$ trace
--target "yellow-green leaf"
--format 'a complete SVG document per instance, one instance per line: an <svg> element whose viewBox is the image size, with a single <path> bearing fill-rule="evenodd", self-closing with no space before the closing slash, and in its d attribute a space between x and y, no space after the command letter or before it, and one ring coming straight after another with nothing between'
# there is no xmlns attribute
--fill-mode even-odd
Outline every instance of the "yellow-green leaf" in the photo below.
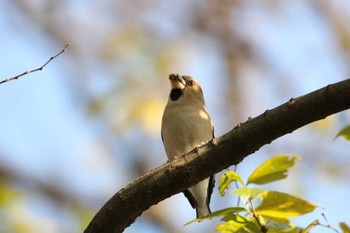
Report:
<svg viewBox="0 0 350 233"><path fill-rule="evenodd" d="M242 179L237 173L232 171L228 171L222 176L221 176L218 187L220 195L222 196L226 195L225 194L226 189L229 189L232 181L237 181L244 185L244 183Z"/></svg>
<svg viewBox="0 0 350 233"><path fill-rule="evenodd" d="M301 159L300 158L299 156L295 156L291 157L290 155L280 155L272 158L266 161L261 165L252 173L248 179L248 180L247 184L251 183L260 184L264 184L283 179L287 177L287 175L288 169L294 166L297 159Z"/></svg>
<svg viewBox="0 0 350 233"><path fill-rule="evenodd" d="M350 125L345 127L336 135L336 139L338 137L342 137L344 139L348 141L350 141Z"/></svg>
<svg viewBox="0 0 350 233"><path fill-rule="evenodd" d="M261 233L261 231L259 227L255 221L254 220L245 218L244 216L232 214L232 215L226 217L226 221L228 221L224 224L221 224L217 226L216 227L216 231L220 231L222 233L237 233L235 232L244 233Z"/></svg>
<svg viewBox="0 0 350 233"><path fill-rule="evenodd" d="M319 222L319 220L315 220L309 224L306 228L300 231L300 233L309 233L311 229L315 227L316 226L320 225Z"/></svg>
<svg viewBox="0 0 350 233"><path fill-rule="evenodd" d="M261 194L265 192L265 190L257 188L250 188L245 186L243 187L242 187L232 191L232 193L244 198L250 199L251 200L255 198Z"/></svg>
<svg viewBox="0 0 350 233"><path fill-rule="evenodd" d="M204 217L199 218L186 223L184 226L186 226L195 222L199 222L205 220L212 219L212 218L225 216L236 213L241 212L249 212L246 208L238 206L236 207L232 207L223 209L213 212L210 214Z"/></svg>
<svg viewBox="0 0 350 233"><path fill-rule="evenodd" d="M269 229L269 233L271 229L280 229L278 230L286 229L290 229L292 226L292 224L290 220L286 218L275 218L269 217L269 218L261 216L259 216L259 220L261 224L265 226L265 227Z"/></svg>
<svg viewBox="0 0 350 233"><path fill-rule="evenodd" d="M244 184L244 183L242 179L239 175L239 174L233 171L229 171L224 174L232 181L237 181L241 183L243 186Z"/></svg>
<svg viewBox="0 0 350 233"><path fill-rule="evenodd" d="M260 195L262 201L260 205L255 209L257 214L268 217L277 218L286 218L298 216L308 213L320 207L312 203L304 200L284 193L272 191L266 191Z"/></svg>
<svg viewBox="0 0 350 233"><path fill-rule="evenodd" d="M350 233L350 228L346 223L342 222L340 223L339 223L341 230L342 228L343 233Z"/></svg>
<svg viewBox="0 0 350 233"><path fill-rule="evenodd" d="M301 233L303 229L298 227L291 227L293 228L283 229L270 229L269 228L268 233Z"/></svg>

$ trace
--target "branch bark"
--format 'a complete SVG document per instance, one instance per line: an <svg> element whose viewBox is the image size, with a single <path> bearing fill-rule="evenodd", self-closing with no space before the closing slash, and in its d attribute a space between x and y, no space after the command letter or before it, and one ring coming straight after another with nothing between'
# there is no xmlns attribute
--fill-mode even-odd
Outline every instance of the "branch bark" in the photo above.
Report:
<svg viewBox="0 0 350 233"><path fill-rule="evenodd" d="M290 99L287 103L281 105L271 110L267 110L262 114L235 127L229 132L213 141L206 144L175 160L161 166L140 177L115 194L100 210L92 220L84 232L91 233L123 232L124 229L132 224L139 215L153 205L195 184L201 180L230 166L240 163L244 158L253 153L263 146L270 143L274 140L312 122L325 118L330 115L350 108L350 78L294 99Z"/></svg>

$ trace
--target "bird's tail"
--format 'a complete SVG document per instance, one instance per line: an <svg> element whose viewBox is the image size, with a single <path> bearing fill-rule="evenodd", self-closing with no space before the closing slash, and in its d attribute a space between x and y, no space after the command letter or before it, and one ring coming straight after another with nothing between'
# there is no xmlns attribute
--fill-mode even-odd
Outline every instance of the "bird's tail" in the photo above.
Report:
<svg viewBox="0 0 350 233"><path fill-rule="evenodd" d="M205 205L201 206L197 206L196 211L196 217L199 218L203 217L211 213L211 211L209 207L209 205Z"/></svg>

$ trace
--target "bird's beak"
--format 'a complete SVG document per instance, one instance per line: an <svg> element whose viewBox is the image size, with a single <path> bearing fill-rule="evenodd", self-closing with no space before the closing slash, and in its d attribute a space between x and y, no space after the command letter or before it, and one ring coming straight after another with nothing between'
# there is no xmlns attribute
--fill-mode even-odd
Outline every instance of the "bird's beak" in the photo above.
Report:
<svg viewBox="0 0 350 233"><path fill-rule="evenodd" d="M180 76L177 74L170 74L169 77L169 81L170 79L172 89L184 89L185 87L186 86L185 81L182 76Z"/></svg>

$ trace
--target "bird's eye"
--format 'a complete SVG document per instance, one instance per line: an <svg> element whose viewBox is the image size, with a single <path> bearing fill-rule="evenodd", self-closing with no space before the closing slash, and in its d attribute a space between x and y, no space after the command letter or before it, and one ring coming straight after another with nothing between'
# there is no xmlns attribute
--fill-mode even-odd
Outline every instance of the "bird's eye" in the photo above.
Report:
<svg viewBox="0 0 350 233"><path fill-rule="evenodd" d="M195 86L195 82L193 81L188 81L187 85L191 87Z"/></svg>

